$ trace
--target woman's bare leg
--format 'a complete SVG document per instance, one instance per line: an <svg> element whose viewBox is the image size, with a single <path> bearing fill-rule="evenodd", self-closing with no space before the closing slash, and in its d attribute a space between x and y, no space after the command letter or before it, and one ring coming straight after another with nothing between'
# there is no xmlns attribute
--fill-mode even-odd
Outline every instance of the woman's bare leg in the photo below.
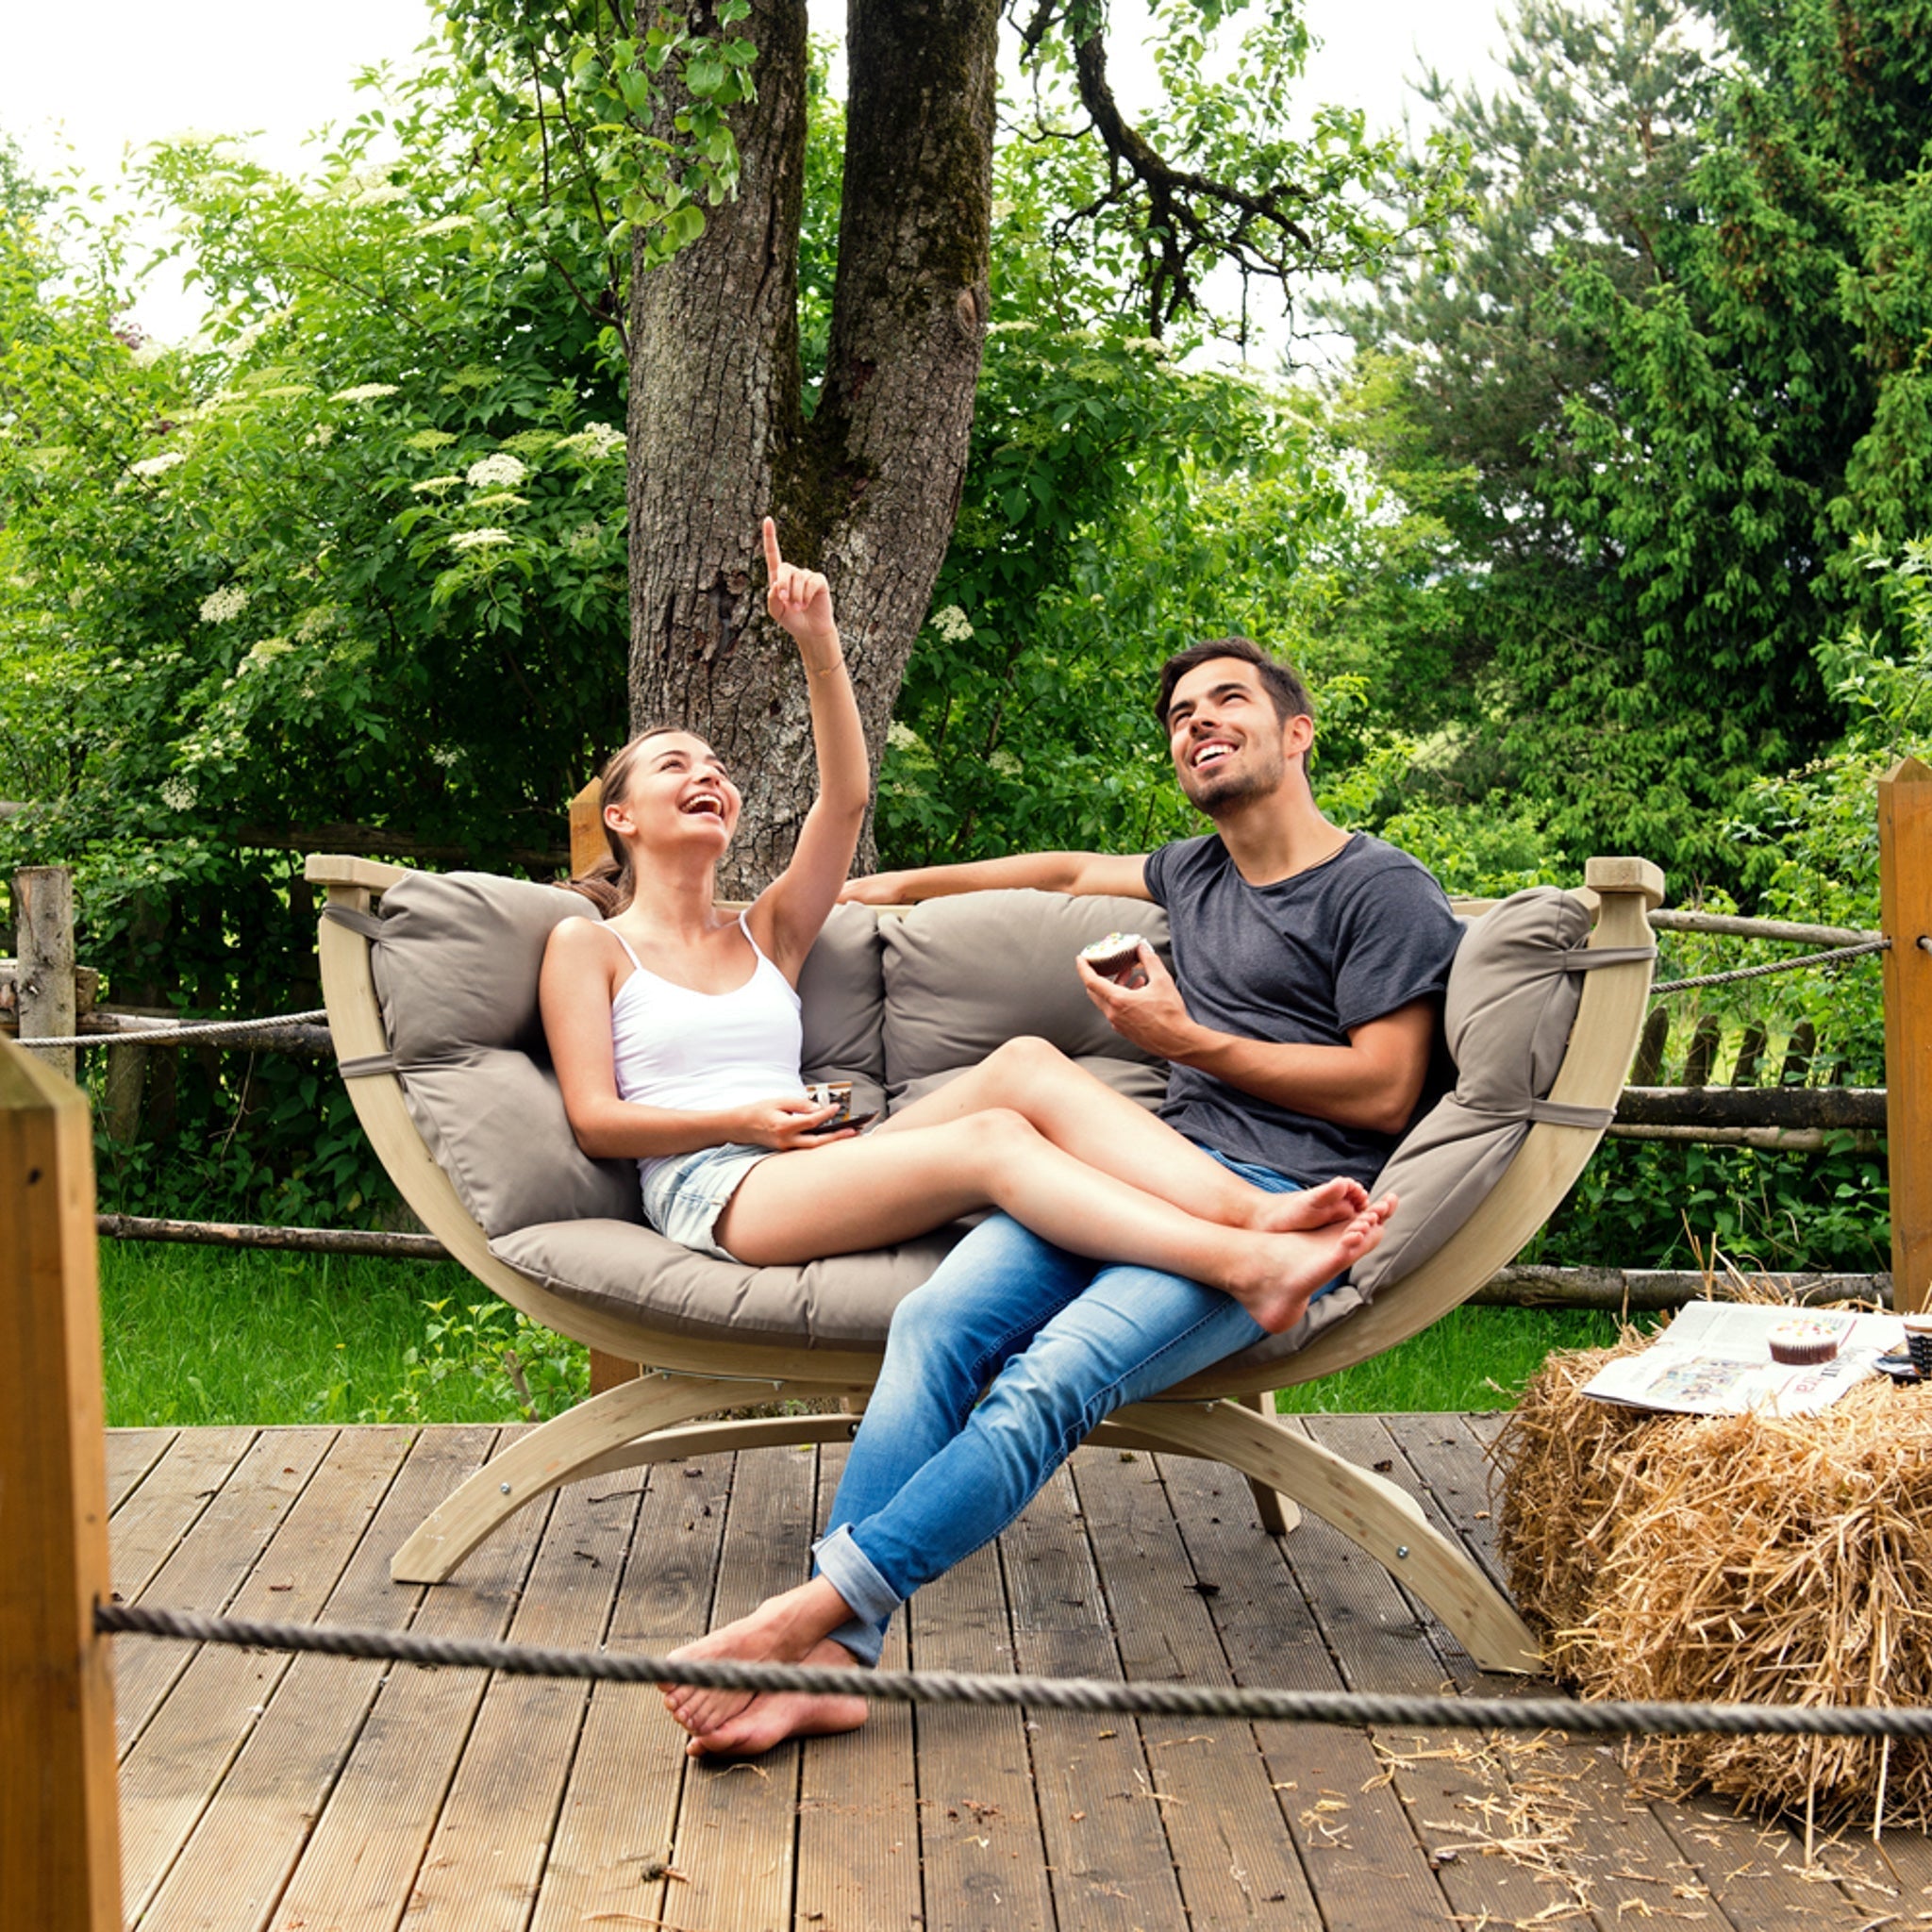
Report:
<svg viewBox="0 0 1932 1932"><path fill-rule="evenodd" d="M983 1060L891 1118L876 1133L943 1124L989 1108L1007 1108L1022 1114L1046 1139L1082 1162L1207 1220L1256 1231L1277 1232L1317 1228L1352 1216L1365 1207L1368 1195L1358 1183L1343 1177L1303 1191L1269 1192L1231 1172L1156 1115L1108 1086L1042 1039L1025 1037L1008 1041Z"/></svg>
<svg viewBox="0 0 1932 1932"><path fill-rule="evenodd" d="M784 1265L906 1241L982 1207L998 1207L1052 1243L1091 1258L1146 1266L1214 1287L1238 1299L1263 1328L1277 1333L1298 1321L1314 1291L1377 1244L1393 1199L1311 1232L1260 1233L1207 1221L1081 1162L1044 1138L1018 1114L995 1108L931 1127L874 1136L774 1156L750 1170L718 1221L717 1238L736 1257L755 1265Z"/></svg>

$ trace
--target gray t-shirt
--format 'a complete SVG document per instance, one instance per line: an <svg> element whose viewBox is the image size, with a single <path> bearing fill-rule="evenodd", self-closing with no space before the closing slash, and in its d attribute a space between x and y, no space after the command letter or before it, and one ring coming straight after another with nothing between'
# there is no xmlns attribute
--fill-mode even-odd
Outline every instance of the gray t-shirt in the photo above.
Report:
<svg viewBox="0 0 1932 1932"><path fill-rule="evenodd" d="M1280 882L1255 888L1242 878L1217 834L1162 846L1146 858L1148 893L1169 913L1175 977L1191 1014L1203 1024L1250 1040L1346 1046L1350 1030L1444 989L1462 931L1439 883L1419 861L1367 835L1357 833L1334 858ZM1201 1070L1175 1064L1161 1115L1179 1131L1237 1159L1265 1165L1310 1186L1341 1174L1372 1184L1399 1138L1301 1114L1238 1089ZM1454 1080L1439 1027L1430 1074L1417 1112L1431 1107Z"/></svg>

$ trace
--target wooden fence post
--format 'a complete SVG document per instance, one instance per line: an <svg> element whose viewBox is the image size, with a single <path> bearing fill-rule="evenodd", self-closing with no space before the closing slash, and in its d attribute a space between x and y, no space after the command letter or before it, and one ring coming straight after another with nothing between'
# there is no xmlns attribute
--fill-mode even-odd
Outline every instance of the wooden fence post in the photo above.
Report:
<svg viewBox="0 0 1932 1932"><path fill-rule="evenodd" d="M569 810L571 867L574 875L585 874L608 852L601 817L602 782L594 777L571 800ZM590 1356L591 1393L598 1394L638 1376L642 1372L641 1364L593 1348Z"/></svg>
<svg viewBox="0 0 1932 1932"><path fill-rule="evenodd" d="M1883 956L1893 1306L1900 1312L1924 1309L1932 1298L1932 768L1907 757L1879 781L1878 791L1882 927L1892 942Z"/></svg>
<svg viewBox="0 0 1932 1932"><path fill-rule="evenodd" d="M13 878L13 903L17 934L20 1040L72 1037L77 1028L72 873L65 867L40 867L21 869ZM42 1051L40 1058L71 1080L75 1074L75 1050L67 1048Z"/></svg>
<svg viewBox="0 0 1932 1932"><path fill-rule="evenodd" d="M115 1729L110 1646L92 1628L94 1603L110 1597L92 1140L85 1096L29 1055L0 1041L0 1343L8 1366L9 1392L0 1408L0 1919L40 1932L120 1932L121 1909Z"/></svg>

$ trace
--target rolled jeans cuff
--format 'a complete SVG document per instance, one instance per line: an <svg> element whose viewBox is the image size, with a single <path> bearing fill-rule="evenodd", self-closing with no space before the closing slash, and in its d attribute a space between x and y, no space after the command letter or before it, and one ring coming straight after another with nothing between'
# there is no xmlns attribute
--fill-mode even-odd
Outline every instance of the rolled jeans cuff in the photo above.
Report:
<svg viewBox="0 0 1932 1932"><path fill-rule="evenodd" d="M902 1601L858 1546L847 1524L841 1524L812 1547L816 1572L831 1584L854 1614L846 1623L830 1633L831 1640L845 1647L861 1665L876 1666L882 1650L886 1624Z"/></svg>

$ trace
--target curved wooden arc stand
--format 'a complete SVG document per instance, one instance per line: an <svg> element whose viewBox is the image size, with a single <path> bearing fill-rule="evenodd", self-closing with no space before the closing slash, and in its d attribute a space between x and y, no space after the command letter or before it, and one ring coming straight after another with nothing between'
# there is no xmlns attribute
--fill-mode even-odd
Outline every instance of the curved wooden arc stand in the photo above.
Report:
<svg viewBox="0 0 1932 1932"><path fill-rule="evenodd" d="M348 1082L358 1118L400 1191L425 1225L478 1280L535 1320L596 1350L655 1366L524 1436L456 1491L402 1546L391 1572L397 1582L438 1583L514 1510L564 1483L700 1453L843 1440L856 1424L849 1412L691 1424L708 1410L801 1398L861 1402L875 1377L879 1353L692 1340L565 1300L498 1260L416 1129L395 1074L376 1072ZM1121 1411L1092 1440L1222 1460L1251 1480L1270 1528L1291 1528L1294 1504L1309 1508L1385 1565L1454 1632L1483 1669L1524 1672L1539 1661L1535 1638L1462 1546L1434 1529L1404 1491L1274 1421L1269 1392L1372 1358L1431 1324L1507 1264L1564 1197L1602 1136L1596 1129L1537 1123L1478 1213L1428 1261L1296 1356L1262 1365L1212 1369L1159 1399ZM1553 1101L1613 1108L1640 1036L1653 972L1647 959L1589 973ZM319 938L324 988L338 1055L346 1061L389 1052L364 936L327 921ZM1638 858L1591 859L1582 894L1597 910L1591 947L1644 947L1651 940L1646 912L1663 898L1662 874ZM363 911L404 870L358 858L311 857L306 871L335 903Z"/></svg>

